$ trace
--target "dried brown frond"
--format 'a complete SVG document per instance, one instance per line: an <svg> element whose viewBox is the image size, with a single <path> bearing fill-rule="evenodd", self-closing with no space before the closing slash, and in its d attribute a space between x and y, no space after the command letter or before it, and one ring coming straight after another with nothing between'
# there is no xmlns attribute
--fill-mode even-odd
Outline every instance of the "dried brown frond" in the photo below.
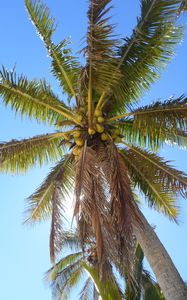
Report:
<svg viewBox="0 0 187 300"><path fill-rule="evenodd" d="M56 255L61 251L62 247L63 240L62 239L63 235L62 228L62 213L64 209L63 209L60 192L60 189L57 185L56 188L54 190L52 198L52 218L51 223L50 242L50 252L51 262L54 263L56 259Z"/></svg>

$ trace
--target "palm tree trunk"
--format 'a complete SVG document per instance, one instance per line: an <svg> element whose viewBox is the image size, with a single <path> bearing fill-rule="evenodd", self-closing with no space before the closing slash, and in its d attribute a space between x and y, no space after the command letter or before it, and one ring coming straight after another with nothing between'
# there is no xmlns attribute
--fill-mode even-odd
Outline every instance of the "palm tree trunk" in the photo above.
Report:
<svg viewBox="0 0 187 300"><path fill-rule="evenodd" d="M155 275L163 293L166 299L167 300L187 300L187 289L182 279L166 250L153 229L147 221L139 209L139 213L144 226L144 228L134 226L134 232L138 241L139 242L144 253Z"/></svg>

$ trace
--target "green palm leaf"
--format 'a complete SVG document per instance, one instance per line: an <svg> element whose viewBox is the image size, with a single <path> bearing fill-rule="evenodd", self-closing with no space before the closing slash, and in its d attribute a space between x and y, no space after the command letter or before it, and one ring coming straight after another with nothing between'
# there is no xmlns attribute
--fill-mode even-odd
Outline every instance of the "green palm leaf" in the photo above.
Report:
<svg viewBox="0 0 187 300"><path fill-rule="evenodd" d="M117 300L121 300L122 298L122 296L118 286L117 286L116 282L112 280L114 278L109 278L105 281L106 280L100 280L99 275L98 268L93 266L89 266L88 264L84 263L83 262L83 266L87 271L93 279L96 286L99 291L102 300L113 300L113 299Z"/></svg>
<svg viewBox="0 0 187 300"><path fill-rule="evenodd" d="M4 67L0 73L0 95L3 96L3 103L6 105L10 105L12 109L19 113L23 116L24 115L31 117L33 117L38 121L46 122L47 121L51 124L55 124L56 122L61 121L64 117L76 122L74 114L66 106L66 105L57 98L52 91L50 86L44 81L39 81L33 80L29 82L26 77L22 75L18 77L14 71L8 72Z"/></svg>
<svg viewBox="0 0 187 300"><path fill-rule="evenodd" d="M122 154L124 158L130 172L131 178L135 187L138 186L145 196L149 206L152 207L158 211L163 213L167 216L175 221L176 221L177 216L178 214L178 210L176 206L176 200L171 190L166 190L166 189L162 187L162 183L160 182L155 178L155 179L150 177L148 172L135 162L134 163L133 156L132 158L130 154L123 150Z"/></svg>
<svg viewBox="0 0 187 300"><path fill-rule="evenodd" d="M64 40L56 46L51 39L56 27L54 19L50 16L49 11L46 5L42 4L42 1L37 1L25 0L26 7L33 23L34 23L39 34L43 40L45 44L50 56L52 59L52 72L59 81L61 85L65 92L67 92L70 98L73 96L76 97L77 93L76 88L76 84L79 71L79 67L77 61L72 56L69 49L67 48L68 40Z"/></svg>
<svg viewBox="0 0 187 300"><path fill-rule="evenodd" d="M57 160L63 153L62 147L59 147L59 144L62 139L62 133L55 133L37 136L29 139L24 139L19 141L17 140L13 140L9 142L0 144L0 170L5 172L16 173L23 173L27 171L30 167L34 167L38 164L41 166L46 163L53 162Z"/></svg>
<svg viewBox="0 0 187 300"><path fill-rule="evenodd" d="M182 194L181 195L185 196L186 191L187 187L187 175L181 171L175 169L171 167L168 163L164 161L164 159L155 154L150 152L150 151L143 150L137 147L132 146L128 144L124 143L130 150L129 151L129 152L137 161L142 162L142 168L148 169L149 167L149 176L157 182L157 181L161 183L164 188L168 189L168 191L172 190L175 193L179 192Z"/></svg>
<svg viewBox="0 0 187 300"><path fill-rule="evenodd" d="M46 179L41 186L37 189L35 193L33 194L27 199L28 207L26 212L27 216L27 221L34 222L44 220L48 218L52 215L53 209L53 196L57 188L61 195L61 201L64 201L66 198L71 196L74 183L73 160L71 154L63 157L59 163L55 166L49 174Z"/></svg>
<svg viewBox="0 0 187 300"><path fill-rule="evenodd" d="M124 106L126 107L133 101L138 99L141 95L143 91L148 89L153 82L159 78L160 71L173 56L174 52L173 51L176 45L178 44L182 37L182 30L180 26L175 26L176 16L180 2L179 0L172 1L164 0L141 0L141 16L138 20L138 23L130 38L125 38L125 44L119 49L120 61L119 66L123 76L119 83L113 91L113 97L112 101L118 102L115 108L116 111L124 111Z"/></svg>
<svg viewBox="0 0 187 300"><path fill-rule="evenodd" d="M133 126L136 130L138 129L141 130L145 129L149 132L153 131L153 136L155 127L157 131L162 128L170 134L178 130L187 131L187 98L183 96L176 99L172 99L168 100L163 103L158 101L150 105L145 106L136 110L131 113L134 117Z"/></svg>

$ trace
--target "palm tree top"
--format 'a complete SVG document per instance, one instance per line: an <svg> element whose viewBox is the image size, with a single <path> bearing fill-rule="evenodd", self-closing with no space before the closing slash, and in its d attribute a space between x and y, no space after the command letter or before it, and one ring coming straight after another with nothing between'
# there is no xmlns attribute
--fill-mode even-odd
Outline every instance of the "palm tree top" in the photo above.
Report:
<svg viewBox="0 0 187 300"><path fill-rule="evenodd" d="M87 241L96 243L98 263L102 266L105 257L110 257L114 262L119 252L123 254L124 248L127 253L127 265L133 242L132 235L132 223L141 224L137 211L137 207L132 190L137 188L143 192L146 197L149 206L161 211L175 221L178 211L176 199L178 195L186 196L187 178L183 172L176 170L166 161L153 152L167 142L186 147L187 133L187 97L183 95L163 102L158 101L145 107L134 108L134 104L138 102L145 91L149 90L152 83L159 78L160 71L173 56L176 45L180 42L183 35L183 27L177 24L177 16L180 8L181 0L141 0L141 14L131 36L120 39L115 35L114 26L111 22L109 14L111 10L112 0L89 0L88 9L88 27L86 37L86 45L83 50L85 61L84 65L80 63L78 57L73 55L66 37L56 45L53 40L53 35L56 29L56 24L47 7L40 1L25 0L25 4L31 20L43 41L51 59L51 72L59 82L62 89L69 97L68 105L54 93L50 85L44 80L29 80L23 75L17 75L15 70L9 71L3 66L0 75L0 93L4 103L20 114L54 126L57 131L46 135L42 135L20 141L14 140L0 144L0 170L13 173L26 171L37 164L42 165L50 161L57 163L40 187L28 199L27 220L38 221L51 217L50 253L53 263L62 247L63 241L60 237L63 228L64 206L62 199L74 192L76 198L74 215L77 219L80 242L84 251Z"/></svg>

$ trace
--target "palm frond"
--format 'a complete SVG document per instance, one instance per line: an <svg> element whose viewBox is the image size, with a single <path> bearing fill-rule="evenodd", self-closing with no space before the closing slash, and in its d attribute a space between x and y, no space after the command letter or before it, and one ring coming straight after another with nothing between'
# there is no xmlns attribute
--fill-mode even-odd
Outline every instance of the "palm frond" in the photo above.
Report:
<svg viewBox="0 0 187 300"><path fill-rule="evenodd" d="M142 160L142 165L144 168L148 167L148 164L150 164L148 169L152 171L149 174L150 178L155 178L156 176L156 180L162 184L164 188L168 188L168 190L172 190L175 193L180 192L182 196L186 196L185 195L187 187L187 175L183 172L171 167L168 163L167 161L157 155L146 150L142 150L141 148L135 147L128 144L124 143L130 150L129 151L132 155L136 157L137 160ZM146 166L145 164L146 161Z"/></svg>
<svg viewBox="0 0 187 300"><path fill-rule="evenodd" d="M162 186L162 183L157 179L157 175L155 173L155 177L149 176L150 172L152 173L152 170L148 172L148 168L139 164L138 160L134 162L134 156L130 156L132 154L126 151L122 151L123 158L124 158L130 172L131 178L134 186L139 188L144 194L146 198L148 205L152 207L158 211L163 213L175 222L178 214L177 204L176 206L176 200L171 189L168 190Z"/></svg>
<svg viewBox="0 0 187 300"><path fill-rule="evenodd" d="M61 199L60 187L58 183L57 183L55 188L54 189L52 197L52 215L51 222L50 241L50 256L52 264L56 261L56 257L62 249L63 241L63 227L62 223L63 223L64 212L65 210L62 202Z"/></svg>
<svg viewBox="0 0 187 300"><path fill-rule="evenodd" d="M180 14L182 12L186 12L187 10L187 1L186 0L182 0L181 3L180 8L179 6L178 14Z"/></svg>
<svg viewBox="0 0 187 300"><path fill-rule="evenodd" d="M55 281L58 275L69 266L74 265L74 263L80 263L82 258L82 252L74 252L76 253L72 253L66 256L60 260L45 273L45 280L53 283L53 281Z"/></svg>
<svg viewBox="0 0 187 300"><path fill-rule="evenodd" d="M106 281L104 280L100 280L99 276L99 272L97 266L89 266L88 264L84 263L83 262L83 267L85 268L92 278L96 287L99 292L100 295L103 300L113 299L117 300L121 300L122 299L122 295L119 287L116 282L112 280L113 278L108 277Z"/></svg>
<svg viewBox="0 0 187 300"><path fill-rule="evenodd" d="M159 129L162 133L162 129L168 131L168 133L179 130L186 131L187 129L187 97L182 96L176 99L169 99L163 103L158 101L150 105L145 106L136 110L132 112L134 118L133 125L136 131L137 129L142 130L153 131L154 136L154 128Z"/></svg>
<svg viewBox="0 0 187 300"><path fill-rule="evenodd" d="M100 204L99 203L98 198L97 185L95 181L95 175L98 176L98 172L96 160L96 152L89 147L86 147L85 150L83 149L77 162L76 175L76 182L75 186L76 194L75 215L79 218L82 213L89 224L90 223L92 227L92 234L95 235L98 263L101 264L103 253L103 241L101 225L101 216L99 208L99 205L102 206L102 200ZM83 232L79 234L84 236Z"/></svg>
<svg viewBox="0 0 187 300"><path fill-rule="evenodd" d="M49 174L46 179L41 186L37 189L35 193L30 196L27 200L27 206L28 206L26 211L27 219L26 221L33 222L44 220L48 218L52 215L53 207L53 196L57 186L61 195L61 201L64 201L66 198L71 196L72 191L74 184L74 179L73 160L71 155L65 155L61 160L52 170Z"/></svg>
<svg viewBox="0 0 187 300"><path fill-rule="evenodd" d="M52 41L52 35L56 29L55 21L53 17L51 17L47 6L40 1L25 0L26 7L31 19L37 30L40 36L43 40L50 56L52 59L52 72L59 81L61 85L65 92L67 92L70 98L73 96L76 97L77 93L76 88L76 84L78 76L79 70L79 66L75 58L71 55L71 51L66 46L70 43L66 38L60 43L56 46Z"/></svg>
<svg viewBox="0 0 187 300"><path fill-rule="evenodd" d="M175 26L176 16L181 1L177 0L173 1L163 0L142 0L141 5L141 15L131 37L124 39L125 43L119 49L119 53L120 59L119 66L123 76L116 88L114 86L112 93L113 99L110 101L115 101L114 109L119 112L127 108L133 101L138 99L142 94L143 91L149 89L150 85L158 79L160 74L160 70L164 68L168 62L173 57L175 48L182 38L182 28L179 26Z"/></svg>
<svg viewBox="0 0 187 300"><path fill-rule="evenodd" d="M59 147L59 144L62 139L62 133L56 132L58 133L54 133L36 136L32 138L20 140L13 140L9 142L4 143L0 143L0 171L13 173L22 173L26 172L30 168L36 166L38 163L41 167L45 163L53 162L57 160L64 152L62 147Z"/></svg>
<svg viewBox="0 0 187 300"><path fill-rule="evenodd" d="M92 278L90 277L88 277L80 293L80 295L79 300L89 300L93 298L93 285Z"/></svg>
<svg viewBox="0 0 187 300"><path fill-rule="evenodd" d="M133 182L135 186L139 187L146 197L149 206L153 207L157 210L162 212L175 221L178 213L175 196L179 191L183 196L186 191L186 179L185 174L172 168L161 158L156 155L146 151L141 150L133 147L133 149L129 150L121 150L122 155L127 165ZM137 152L132 150L137 150Z"/></svg>
<svg viewBox="0 0 187 300"><path fill-rule="evenodd" d="M114 26L108 23L110 19L107 14L111 9L111 5L110 7L111 0L90 0L89 3L88 15L89 21L89 26L87 36L87 46L83 50L86 56L87 60L87 64L84 71L83 81L86 82L86 77L88 73L87 85L88 87L88 105L90 113L88 114L93 115L94 102L98 101L97 100L95 95L101 95L103 91L108 85L110 86L119 79L118 72L116 72L116 75L111 82L111 73L116 66L116 61L114 57L114 50L117 44L117 40L113 38L114 36L113 32Z"/></svg>
<svg viewBox="0 0 187 300"><path fill-rule="evenodd" d="M164 295L162 293L160 288L158 284L154 281L149 273L150 272L144 271L142 275L142 285L144 292L144 299L147 300L151 299L152 300L165 300Z"/></svg>
<svg viewBox="0 0 187 300"><path fill-rule="evenodd" d="M118 129L119 127L120 132L123 136L125 141L131 144L136 145L142 148L148 148L154 152L155 152L165 144L172 146L178 146L183 149L187 149L187 131L182 130L173 128L168 129L168 128L161 127L151 126L151 121L149 127L145 127L137 125L137 126L132 122L135 122L131 119L132 120L128 120L118 121L117 123Z"/></svg>
<svg viewBox="0 0 187 300"><path fill-rule="evenodd" d="M78 253L75 255L69 255L68 258L72 260L72 262L62 269L60 270L56 273L56 277L52 274L54 277L54 281L53 279L52 286L53 294L55 295L55 299L60 300L62 300L69 299L69 295L73 287L74 288L75 288L82 278L82 277L84 273L84 269L82 265L82 259L81 261L80 256ZM63 260L62 259L61 264L62 265L63 264ZM66 258L65 256L65 260L67 260Z"/></svg>
<svg viewBox="0 0 187 300"><path fill-rule="evenodd" d="M63 245L66 247L70 248L72 250L79 250L80 248L80 244L79 240L78 233L71 230L65 231L67 230L63 230L63 236L61 237L63 240Z"/></svg>
<svg viewBox="0 0 187 300"><path fill-rule="evenodd" d="M14 70L9 72L3 67L0 73L0 94L3 98L3 102L6 106L10 105L12 109L21 114L21 116L27 115L25 116L34 117L38 121L46 122L47 120L50 124L54 124L64 119L68 119L76 123L76 118L72 111L70 111L64 103L57 98L57 97L52 91L51 87L46 82L41 80L39 81L33 80L29 82L25 76L17 76Z"/></svg>

